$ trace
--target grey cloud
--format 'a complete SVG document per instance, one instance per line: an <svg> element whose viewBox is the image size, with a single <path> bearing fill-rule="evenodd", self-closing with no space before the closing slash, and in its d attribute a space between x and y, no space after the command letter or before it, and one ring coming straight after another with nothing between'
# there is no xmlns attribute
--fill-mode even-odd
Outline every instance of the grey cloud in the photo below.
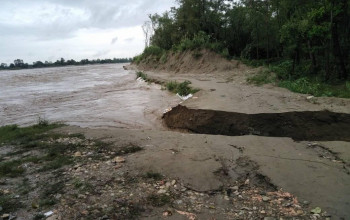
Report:
<svg viewBox="0 0 350 220"><path fill-rule="evenodd" d="M21 57L25 58L29 52L36 54L41 54L40 57L35 55L28 57L34 60L44 59L52 55L56 56L64 56L63 52L58 53L58 50L54 49L48 51L47 47L54 48L61 48L65 51L70 51L69 55L76 57L86 58L84 54L87 56L91 55L91 50L87 49L77 44L66 44L67 41L73 42L72 38L78 36L85 29L92 29L97 32L107 30L115 30L122 28L140 26L148 19L148 14L155 13L161 13L173 6L176 5L176 0L133 0L131 1L119 0L20 0L15 0L11 1L1 1L0 14L0 46L0 61ZM137 45L143 45L133 39L118 35L120 41ZM103 51L97 51L95 56L102 56L109 52ZM71 51L71 47L82 48L80 52L76 51ZM111 43L113 44L118 40L112 39ZM139 46L141 51L144 46Z"/></svg>
<svg viewBox="0 0 350 220"><path fill-rule="evenodd" d="M111 41L111 44L114 44L118 39L118 37L114 37Z"/></svg>
<svg viewBox="0 0 350 220"><path fill-rule="evenodd" d="M126 42L130 42L134 40L134 38L127 38L123 40Z"/></svg>
<svg viewBox="0 0 350 220"><path fill-rule="evenodd" d="M93 57L97 58L100 57L101 57L109 53L111 50L107 50L109 49L105 50L97 51L94 55L93 53Z"/></svg>
<svg viewBox="0 0 350 220"><path fill-rule="evenodd" d="M134 1L116 0L101 0L97 1L93 0L51 0L47 1L43 0L33 0L34 4L45 4L50 3L54 6L57 6L53 14L49 14L49 12L40 12L32 11L32 13L40 13L40 20L29 25L27 24L17 25L15 31L11 31L0 21L0 26L1 34L10 35L13 33L35 35L40 39L68 38L72 36L72 32L82 28L96 28L103 29L128 27L137 25L141 25L144 21L148 19L147 15L151 13L159 12L158 9L162 5L162 11L169 9L174 5L174 0L170 0L166 1L162 0L138 0ZM23 0L19 0L16 5L30 10L31 4ZM80 16L73 13L75 9L84 12L84 16ZM1 10L6 10L6 5L12 3L4 3ZM47 24L44 22L49 19L54 19L51 23Z"/></svg>

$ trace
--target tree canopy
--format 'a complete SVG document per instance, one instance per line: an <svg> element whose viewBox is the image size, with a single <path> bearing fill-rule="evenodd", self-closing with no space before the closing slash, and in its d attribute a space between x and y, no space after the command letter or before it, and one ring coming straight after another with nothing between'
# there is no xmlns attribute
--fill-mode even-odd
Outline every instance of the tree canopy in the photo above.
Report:
<svg viewBox="0 0 350 220"><path fill-rule="evenodd" d="M5 63L1 63L0 68L1 69L21 69L32 68L53 67L63 66L74 65L79 65L96 64L117 63L128 63L132 61L132 59L130 58L123 58L103 59L90 60L88 59L83 59L80 61L76 61L72 59L70 60L66 60L62 57L61 59L54 62L44 61L46 62L39 61L33 62L33 64L24 63L22 59L17 59L12 63L9 66Z"/></svg>
<svg viewBox="0 0 350 220"><path fill-rule="evenodd" d="M313 1L297 0L242 0L238 2L230 0L177 0L178 6L172 8L161 15L157 14L149 15L153 30L150 42L151 46L158 47L165 50L187 48L188 43L196 41L203 44L219 53L250 60L262 60L266 62L280 62L286 73L279 76L283 78L297 78L306 74L317 75L326 81L333 80L344 80L349 78L350 24L349 14L350 10L348 0L317 0Z"/></svg>

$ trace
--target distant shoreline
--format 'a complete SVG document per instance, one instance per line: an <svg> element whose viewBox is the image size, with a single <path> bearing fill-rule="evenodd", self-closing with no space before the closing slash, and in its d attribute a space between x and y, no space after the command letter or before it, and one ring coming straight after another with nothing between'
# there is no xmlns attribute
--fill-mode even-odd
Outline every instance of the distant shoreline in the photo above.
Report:
<svg viewBox="0 0 350 220"><path fill-rule="evenodd" d="M69 67L76 66L83 66L94 65L98 65L115 64L130 64L130 62L122 62L118 63L97 63L81 64L71 65L55 66L51 66L35 67L22 68L18 67L12 68L0 69L0 71L10 71L19 70L36 69L53 68Z"/></svg>

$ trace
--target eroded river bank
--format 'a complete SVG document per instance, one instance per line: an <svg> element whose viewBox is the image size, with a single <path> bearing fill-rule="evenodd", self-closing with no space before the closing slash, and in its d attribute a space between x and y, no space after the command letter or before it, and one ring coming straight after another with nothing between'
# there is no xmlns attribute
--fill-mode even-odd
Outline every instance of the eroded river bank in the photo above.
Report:
<svg viewBox="0 0 350 220"><path fill-rule="evenodd" d="M2 114L9 117L2 124L17 123L24 125L34 123L37 119L37 111L49 120L66 122L70 125L54 129L54 137L36 136L40 144L6 143L1 147L3 163L16 159L24 174L14 177L4 176L1 190L14 200L22 202L26 207L12 213L19 219L26 219L53 211L49 219L249 219L349 219L349 186L350 182L349 167L350 162L347 123L350 106L348 100L331 98L314 98L310 101L306 96L270 87L256 87L243 83L245 72L241 70L216 74L145 72L159 81L190 80L195 88L201 89L194 97L182 103L182 107L176 107L180 100L175 95L161 89L160 85L140 83L135 80L135 68L118 76L120 66L106 65L86 74L89 78L84 87L70 92L77 83L67 84L57 91L32 91L40 77L32 82L27 102L26 95L9 83L8 89L15 91L12 100L1 94L1 101L6 100L7 109ZM174 107L163 119L168 126L197 133L171 131L163 127L161 119L164 109ZM27 103L33 103L37 95L42 107L21 108ZM70 71L58 68L66 77L58 80L70 79ZM24 183L35 190L21 194ZM51 166L55 160L67 162L61 166ZM339 135L332 135L335 126L340 131ZM29 76L18 74L22 81ZM316 132L319 126L323 132Z"/></svg>

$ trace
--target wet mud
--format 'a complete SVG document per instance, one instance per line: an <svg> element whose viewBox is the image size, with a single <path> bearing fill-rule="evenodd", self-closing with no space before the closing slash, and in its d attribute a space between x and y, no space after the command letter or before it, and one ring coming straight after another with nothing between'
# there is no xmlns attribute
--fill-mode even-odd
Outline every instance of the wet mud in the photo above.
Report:
<svg viewBox="0 0 350 220"><path fill-rule="evenodd" d="M165 124L170 128L187 130L195 133L219 135L236 136L251 135L275 137L289 137L297 141L307 140L330 141L337 140L346 141L350 141L350 115L343 113L335 113L327 111L309 111L295 112L273 113L249 114L211 110L192 109L179 105L163 116Z"/></svg>

